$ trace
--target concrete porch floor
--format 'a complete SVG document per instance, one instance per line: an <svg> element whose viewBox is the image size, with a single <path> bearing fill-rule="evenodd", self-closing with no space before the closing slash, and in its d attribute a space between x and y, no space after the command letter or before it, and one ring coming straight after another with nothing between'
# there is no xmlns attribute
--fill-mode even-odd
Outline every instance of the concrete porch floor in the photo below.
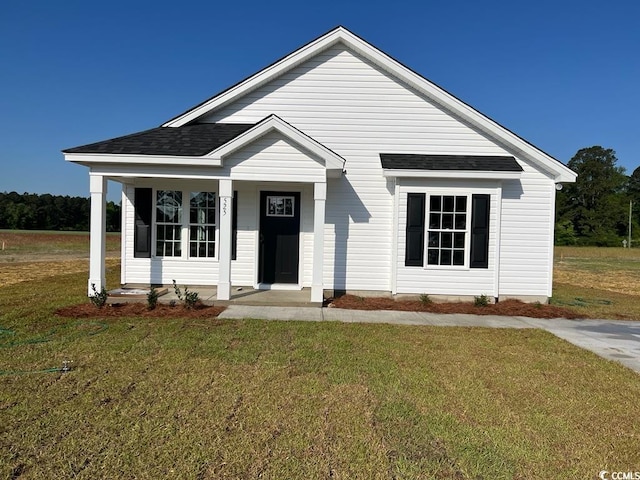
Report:
<svg viewBox="0 0 640 480"><path fill-rule="evenodd" d="M201 301L206 304L213 304L222 306L233 305L268 306L299 307L322 307L321 303L310 301L311 292L309 288L304 288L300 290L258 290L251 287L232 287L231 294L231 299L227 301L217 300L217 288L213 286L189 286L189 291L197 292ZM146 302L146 295L130 296L126 295L110 296L107 303ZM158 297L158 302L162 303L179 302L173 286L164 286L155 288L159 290L166 289L167 293ZM128 288L148 290L149 286L138 286L132 287L126 286L121 289L109 290L110 294L119 290L124 290ZM184 295L184 286L180 287Z"/></svg>

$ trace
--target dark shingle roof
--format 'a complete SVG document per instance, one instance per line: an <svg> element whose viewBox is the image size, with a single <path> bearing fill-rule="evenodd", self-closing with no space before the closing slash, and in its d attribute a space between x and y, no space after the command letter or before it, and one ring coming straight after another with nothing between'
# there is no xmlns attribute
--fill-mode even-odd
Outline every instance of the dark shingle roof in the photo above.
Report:
<svg viewBox="0 0 640 480"><path fill-rule="evenodd" d="M380 154L381 162L384 169L438 170L483 171L506 171L519 172L523 170L513 156L480 156L458 155L432 155L410 154Z"/></svg>
<svg viewBox="0 0 640 480"><path fill-rule="evenodd" d="M204 155L223 145L247 130L254 126L254 124L231 124L216 123L212 124L195 124L178 127L159 127L125 136L63 150L64 153L128 154L133 155L200 156Z"/></svg>

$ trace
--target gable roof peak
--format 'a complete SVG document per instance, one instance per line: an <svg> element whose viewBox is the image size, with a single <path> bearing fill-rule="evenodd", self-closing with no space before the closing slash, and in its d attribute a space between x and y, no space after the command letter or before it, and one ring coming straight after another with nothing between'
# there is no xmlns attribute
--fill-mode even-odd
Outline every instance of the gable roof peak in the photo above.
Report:
<svg viewBox="0 0 640 480"><path fill-rule="evenodd" d="M199 118L232 102L267 83L339 42L386 71L401 82L419 92L432 102L486 134L495 141L506 146L520 157L542 168L556 182L574 182L577 175L565 165L440 87L372 45L343 26L338 26L253 75L182 114L165 123L163 127L178 127L195 121Z"/></svg>

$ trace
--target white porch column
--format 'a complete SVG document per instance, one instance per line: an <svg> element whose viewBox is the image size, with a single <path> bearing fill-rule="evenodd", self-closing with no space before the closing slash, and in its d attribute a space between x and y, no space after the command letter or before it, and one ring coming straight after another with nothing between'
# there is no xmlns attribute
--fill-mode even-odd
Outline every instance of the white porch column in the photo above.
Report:
<svg viewBox="0 0 640 480"><path fill-rule="evenodd" d="M106 204L107 182L106 178L101 175L90 174L90 193L91 201L90 224L90 265L88 285L88 296L93 296L93 290L92 285L94 285L97 292L101 291L104 286L106 289L105 268L106 226Z"/></svg>
<svg viewBox="0 0 640 480"><path fill-rule="evenodd" d="M231 179L219 180L220 217L220 226L219 230L220 234L219 243L219 274L217 289L217 300L230 300L231 282L230 283L231 264L232 226L233 190L233 183Z"/></svg>
<svg viewBox="0 0 640 480"><path fill-rule="evenodd" d="M311 302L323 302L323 278L324 268L323 270L324 242L325 210L326 196L326 183L314 183L314 232L313 255L312 285L311 290Z"/></svg>

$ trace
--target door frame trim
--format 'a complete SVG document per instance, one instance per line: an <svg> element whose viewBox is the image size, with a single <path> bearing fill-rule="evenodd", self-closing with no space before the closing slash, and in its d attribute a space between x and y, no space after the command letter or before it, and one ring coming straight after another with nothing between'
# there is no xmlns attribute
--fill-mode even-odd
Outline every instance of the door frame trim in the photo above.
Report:
<svg viewBox="0 0 640 480"><path fill-rule="evenodd" d="M254 209L255 215L254 248L254 277L253 288L259 290L300 290L304 288L304 235L303 224L305 216L303 210L306 205L306 201L305 196L308 196L307 188L309 184L291 183L279 183L275 184L265 183L257 183L255 187L255 200ZM260 243L261 219L261 198L262 192L280 192L285 193L289 192L298 193L300 196L300 217L298 247L299 254L298 259L298 282L289 284L278 283L270 284L266 284L259 281Z"/></svg>

